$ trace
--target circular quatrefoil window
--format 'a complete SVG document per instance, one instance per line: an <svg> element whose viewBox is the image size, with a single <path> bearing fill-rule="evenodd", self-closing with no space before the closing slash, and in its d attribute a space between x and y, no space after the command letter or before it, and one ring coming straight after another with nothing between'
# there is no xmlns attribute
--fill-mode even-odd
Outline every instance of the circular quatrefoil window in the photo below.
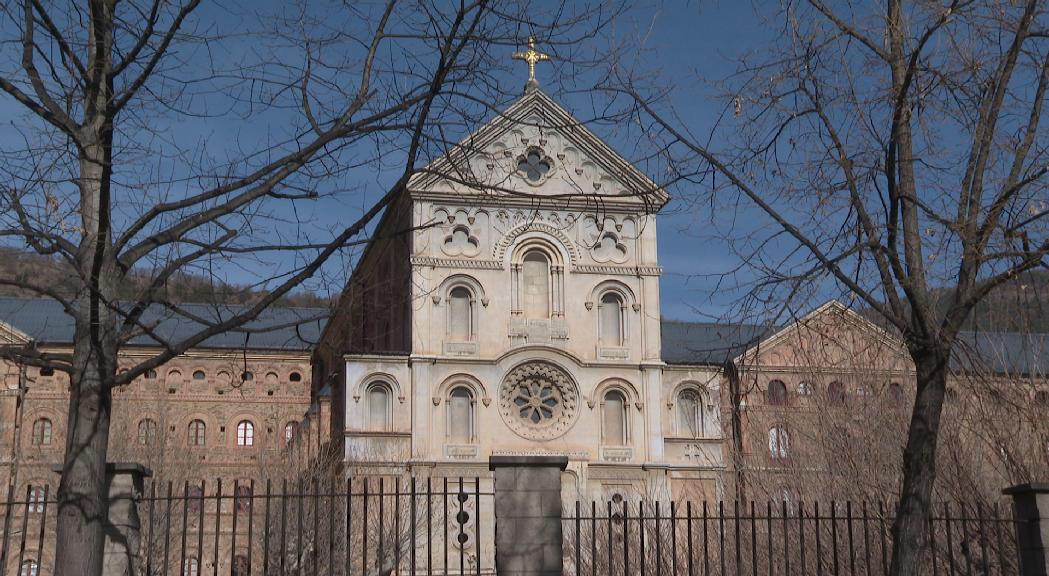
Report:
<svg viewBox="0 0 1049 576"><path fill-rule="evenodd" d="M560 436L570 428L577 412L578 392L575 384L565 371L551 363L540 361L534 361L515 367L505 378L500 391L500 412L507 425L515 432L525 438L536 440L549 440Z"/></svg>
<svg viewBox="0 0 1049 576"><path fill-rule="evenodd" d="M542 149L537 147L530 147L524 154L518 157L517 162L518 173L531 185L536 186L542 184L549 176L553 169L553 163L552 159L548 157Z"/></svg>

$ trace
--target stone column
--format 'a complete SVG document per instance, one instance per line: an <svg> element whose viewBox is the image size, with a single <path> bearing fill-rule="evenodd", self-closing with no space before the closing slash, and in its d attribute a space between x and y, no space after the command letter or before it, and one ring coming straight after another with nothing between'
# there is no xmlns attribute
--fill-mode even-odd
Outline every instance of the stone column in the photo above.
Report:
<svg viewBox="0 0 1049 576"><path fill-rule="evenodd" d="M136 560L138 556L141 537L140 531L141 525L136 502L143 492L144 479L152 475L152 471L144 466L132 463L114 463L107 465L108 503L108 516L105 528L105 543L103 563L103 576L132 576L136 574Z"/></svg>
<svg viewBox="0 0 1049 576"><path fill-rule="evenodd" d="M563 570L561 512L561 472L567 468L568 457L548 456L491 456L490 468L495 474L496 568L498 576L560 576Z"/></svg>
<svg viewBox="0 0 1049 576"><path fill-rule="evenodd" d="M1002 492L1013 497L1014 517L1017 535L1017 545L1020 558L1020 575L1025 576L1049 576L1049 483L1028 483L1007 488Z"/></svg>

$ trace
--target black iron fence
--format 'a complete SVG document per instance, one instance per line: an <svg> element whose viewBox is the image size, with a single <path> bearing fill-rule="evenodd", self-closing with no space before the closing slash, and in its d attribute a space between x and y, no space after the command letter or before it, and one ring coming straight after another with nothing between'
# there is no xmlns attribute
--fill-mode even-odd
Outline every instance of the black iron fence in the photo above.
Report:
<svg viewBox="0 0 1049 576"><path fill-rule="evenodd" d="M429 479L367 478L342 481L278 482L151 483L137 500L137 542L130 541L137 573L151 576L270 575L483 574L494 574L493 492L483 490L479 478L433 478ZM40 486L16 495L13 488L0 505L3 532L0 536L0 566L3 575L50 576L54 570L56 504L52 487Z"/></svg>
<svg viewBox="0 0 1049 576"><path fill-rule="evenodd" d="M891 555L892 509L883 504L851 503L810 504L721 502L715 503L655 503L618 501L579 503L563 515L565 573L581 576L648 575L784 576L809 575L888 576ZM982 506L942 503L928 524L932 539L921 574L958 576L1018 574L1019 568L1012 513Z"/></svg>

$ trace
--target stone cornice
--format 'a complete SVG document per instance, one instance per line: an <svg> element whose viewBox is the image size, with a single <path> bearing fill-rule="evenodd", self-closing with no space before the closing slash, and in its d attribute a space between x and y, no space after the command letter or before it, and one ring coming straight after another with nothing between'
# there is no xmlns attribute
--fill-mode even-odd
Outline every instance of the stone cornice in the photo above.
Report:
<svg viewBox="0 0 1049 576"><path fill-rule="evenodd" d="M608 265L579 265L574 267L573 272L589 274L616 275L645 276L660 276L663 269L659 266L630 266Z"/></svg>
<svg viewBox="0 0 1049 576"><path fill-rule="evenodd" d="M410 260L412 265L421 266L429 266L439 268L474 269L500 270L504 267L501 262L497 260L461 258L448 258L417 256L412 256Z"/></svg>

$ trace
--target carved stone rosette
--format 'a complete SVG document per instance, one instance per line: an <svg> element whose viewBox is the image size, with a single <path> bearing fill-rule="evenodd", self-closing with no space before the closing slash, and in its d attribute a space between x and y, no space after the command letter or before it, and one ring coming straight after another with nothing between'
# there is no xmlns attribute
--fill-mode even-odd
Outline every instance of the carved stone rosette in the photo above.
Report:
<svg viewBox="0 0 1049 576"><path fill-rule="evenodd" d="M516 367L505 377L500 390L500 412L504 421L510 429L524 438L542 441L554 439L564 434L572 425L578 412L579 392L574 382L565 371L551 363L543 361L532 361Z"/></svg>

